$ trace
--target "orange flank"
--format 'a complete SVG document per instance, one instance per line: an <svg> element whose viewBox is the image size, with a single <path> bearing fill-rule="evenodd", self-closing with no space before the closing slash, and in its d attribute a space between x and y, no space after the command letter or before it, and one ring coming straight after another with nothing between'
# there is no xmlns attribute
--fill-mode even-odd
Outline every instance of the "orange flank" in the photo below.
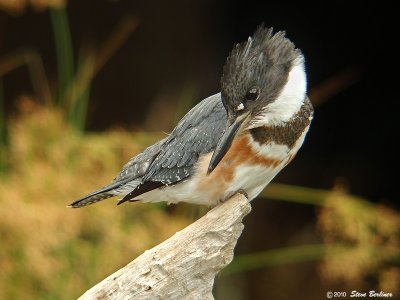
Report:
<svg viewBox="0 0 400 300"><path fill-rule="evenodd" d="M213 171L213 172L206 176L208 166L212 155L212 152L205 155L200 158L197 167L196 176L199 180L197 189L200 191L208 190L212 189L215 195L220 194L227 190L234 178L235 172L238 166L242 165L246 166L253 165L264 166L267 168L273 168L282 163L282 160L275 159L266 157L261 155L254 150L249 143L249 131L245 131L240 136L235 139L231 147L221 161Z"/></svg>

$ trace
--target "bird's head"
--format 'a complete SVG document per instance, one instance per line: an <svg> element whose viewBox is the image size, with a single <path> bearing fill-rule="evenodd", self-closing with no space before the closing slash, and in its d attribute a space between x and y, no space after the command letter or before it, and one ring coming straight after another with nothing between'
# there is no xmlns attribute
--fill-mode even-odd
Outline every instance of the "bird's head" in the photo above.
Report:
<svg viewBox="0 0 400 300"><path fill-rule="evenodd" d="M285 32L273 33L273 29L261 26L256 31L246 42L235 45L227 59L221 80L221 97L227 113L228 118L225 131L218 143L209 165L208 174L214 169L229 149L235 137L244 130L264 126L278 126L289 120L300 108L306 96L306 76L304 68L304 58L300 50L295 48L294 44L285 36Z"/></svg>

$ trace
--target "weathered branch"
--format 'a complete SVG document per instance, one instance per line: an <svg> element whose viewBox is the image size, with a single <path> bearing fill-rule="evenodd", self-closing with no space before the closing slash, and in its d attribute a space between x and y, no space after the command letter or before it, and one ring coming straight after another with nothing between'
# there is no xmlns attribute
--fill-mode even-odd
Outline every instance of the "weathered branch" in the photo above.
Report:
<svg viewBox="0 0 400 300"><path fill-rule="evenodd" d="M209 211L206 215L162 243L145 252L127 265L102 281L82 295L79 299L213 299L212 291L215 275L232 261L234 248L243 229L242 218L252 210L248 201L242 194L237 194L228 200Z"/></svg>

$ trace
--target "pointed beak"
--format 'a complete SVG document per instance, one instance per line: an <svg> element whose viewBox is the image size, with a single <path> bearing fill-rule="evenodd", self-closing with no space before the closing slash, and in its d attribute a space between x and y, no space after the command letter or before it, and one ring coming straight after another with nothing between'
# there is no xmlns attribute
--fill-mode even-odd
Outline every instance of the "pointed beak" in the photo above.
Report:
<svg viewBox="0 0 400 300"><path fill-rule="evenodd" d="M210 161L209 166L207 171L207 175L211 173L222 159L230 148L234 139L238 133L242 125L248 118L250 114L249 112L233 117L228 117L226 128L223 134L218 143Z"/></svg>

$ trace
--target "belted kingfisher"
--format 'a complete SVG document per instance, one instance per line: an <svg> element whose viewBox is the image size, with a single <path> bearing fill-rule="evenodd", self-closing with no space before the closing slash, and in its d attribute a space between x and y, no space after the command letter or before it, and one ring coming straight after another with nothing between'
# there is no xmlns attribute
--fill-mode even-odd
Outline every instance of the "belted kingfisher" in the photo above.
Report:
<svg viewBox="0 0 400 300"><path fill-rule="evenodd" d="M112 183L72 203L70 207L76 208L88 205L115 196L120 196L119 204L128 201L156 202L163 201L170 203L185 202L213 206L228 198L238 191L244 192L250 200L254 199L276 175L283 168L291 161L303 143L313 115L313 108L307 94L307 83L303 55L285 35L285 31L274 34L272 28L266 28L262 24L246 42L235 45L227 59L221 80L221 92L204 99L188 112L167 137L149 147L129 161Z"/></svg>

